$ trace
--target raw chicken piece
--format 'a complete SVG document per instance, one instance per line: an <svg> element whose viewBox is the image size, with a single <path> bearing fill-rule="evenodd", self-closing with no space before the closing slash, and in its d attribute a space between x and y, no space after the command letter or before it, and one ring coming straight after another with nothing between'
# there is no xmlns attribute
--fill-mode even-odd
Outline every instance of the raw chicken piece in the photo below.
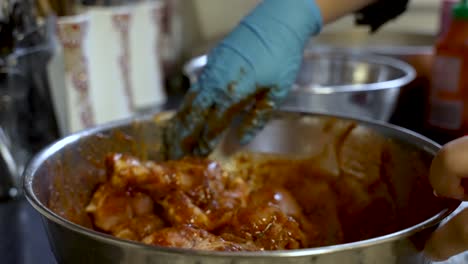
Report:
<svg viewBox="0 0 468 264"><path fill-rule="evenodd" d="M343 242L343 232L341 223L338 212L338 198L334 190L331 186L335 182L341 178L327 170L322 170L315 163L319 160L311 159L290 159L278 156L259 154L253 156L245 154L236 157L237 161L240 165L242 175L249 175L248 182L253 188L262 190L255 193L259 193L266 192L262 195L268 195L270 188L288 190L287 192L291 197L296 205L295 208L300 208L301 216L291 214L291 212L282 210L299 221L301 228L308 238L307 243L308 247L312 247L335 244ZM322 228L325 224L328 228ZM339 130L343 133L344 128Z"/></svg>
<svg viewBox="0 0 468 264"><path fill-rule="evenodd" d="M110 233L120 238L134 240L138 240L159 229L164 227L164 223L161 218L155 215L154 210L154 204L150 197L142 193L122 190L114 187L107 183L100 186L94 194L90 204L86 208L87 212L92 215L95 226L102 230Z"/></svg>
<svg viewBox="0 0 468 264"><path fill-rule="evenodd" d="M146 215L135 217L126 222L123 223L115 227L113 231L113 235L119 238L137 241L139 241L145 237L165 227L164 221L159 217L153 214Z"/></svg>
<svg viewBox="0 0 468 264"><path fill-rule="evenodd" d="M285 189L281 187L271 186L267 186L253 192L250 196L248 206L253 207L267 205L278 207L284 214L295 217L297 219L303 218L302 209L297 202L290 192Z"/></svg>
<svg viewBox="0 0 468 264"><path fill-rule="evenodd" d="M304 221L301 210L295 201L286 190L280 188L272 189L265 188L252 193L247 206L239 209L229 224L221 233L223 238L241 243L252 242L255 246L261 250L273 250L296 249L302 248L307 245L306 237L300 227L300 224L296 218L300 221Z"/></svg>
<svg viewBox="0 0 468 264"><path fill-rule="evenodd" d="M95 226L104 231L110 232L117 226L130 220L133 216L133 212L131 199L128 199L127 195L124 190L122 190L115 188L111 185L106 183L100 186L94 194L90 203L85 210L93 216Z"/></svg>
<svg viewBox="0 0 468 264"><path fill-rule="evenodd" d="M184 225L181 226L163 229L158 231L143 239L143 243L159 246L192 249L198 250L225 251L238 251L255 250L255 248L249 245L242 245L227 241L204 230Z"/></svg>
<svg viewBox="0 0 468 264"><path fill-rule="evenodd" d="M143 190L151 195L151 197L163 207L167 220L173 225L180 225L184 224L191 225L205 229L209 231L217 228L229 220L234 209L245 204L250 189L241 178L232 176L222 170L218 163L202 159L189 158L178 161L170 161L162 163L148 162L142 162L132 157L119 154L109 156L107 160L107 165L112 185L122 188L126 186Z"/></svg>
<svg viewBox="0 0 468 264"><path fill-rule="evenodd" d="M160 201L161 206L165 209L164 212L165 218L174 226L187 224L188 225L193 225L205 229L212 229L212 222L207 213L200 208L196 206L192 200L184 192L180 191L175 191L167 194L164 199Z"/></svg>

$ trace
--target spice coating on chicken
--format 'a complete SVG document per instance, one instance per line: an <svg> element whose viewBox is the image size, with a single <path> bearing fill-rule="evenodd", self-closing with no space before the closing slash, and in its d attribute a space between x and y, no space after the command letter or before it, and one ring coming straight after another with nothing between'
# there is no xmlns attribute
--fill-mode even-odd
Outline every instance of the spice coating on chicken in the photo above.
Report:
<svg viewBox="0 0 468 264"><path fill-rule="evenodd" d="M142 162L132 157L116 154L107 159L107 166L112 185L121 188L135 188L145 192L164 209L164 216L171 225L190 225L212 231L225 223L236 208L245 204L249 191L248 187L242 179L233 177L223 171L218 163L212 161L199 159L186 159L179 161L171 161L163 163L147 162Z"/></svg>

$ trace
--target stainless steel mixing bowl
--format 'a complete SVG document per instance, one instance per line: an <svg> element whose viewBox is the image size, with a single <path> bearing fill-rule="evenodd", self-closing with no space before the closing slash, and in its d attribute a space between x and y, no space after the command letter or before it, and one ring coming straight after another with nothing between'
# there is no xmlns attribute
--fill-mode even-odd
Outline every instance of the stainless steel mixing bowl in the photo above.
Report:
<svg viewBox="0 0 468 264"><path fill-rule="evenodd" d="M282 105L282 109L329 114L336 114L384 121L388 121L394 110L400 92L400 88L413 81L416 75L413 67L402 61L388 57L366 54L360 51L355 53L350 50L327 48L308 49L305 53L301 68L294 86L287 99ZM189 61L184 68L185 74L194 82L206 63L208 57L200 56Z"/></svg>
<svg viewBox="0 0 468 264"><path fill-rule="evenodd" d="M428 158L423 169L428 170L431 159L440 146L428 139L406 130L382 123L356 120L358 127L371 130L397 143L402 149L397 158L401 161L391 165L400 173L394 173L394 180L399 183L395 189L402 209L412 203L415 208L405 208L409 212L408 219L412 216L422 218L400 231L376 238L345 244L310 249L283 251L255 252L207 252L154 247L118 239L92 230L89 217L83 212L97 183L103 180L105 173L103 158L110 152L130 153L139 157L155 159L159 159L161 126L152 116L131 120L127 120L91 129L66 137L42 151L31 162L24 174L24 186L27 199L38 212L42 215L53 251L59 263L191 263L196 264L227 263L231 264L244 263L293 263L297 264L356 263L402 264L427 263L420 251L426 238L460 203L446 200L437 205L433 201L441 201L433 195L425 173L421 179L411 170L401 170L400 166L411 168L415 162L410 161L411 154L415 151ZM317 114L306 114L287 112L277 112L264 130L248 146L242 147L247 150L288 154L308 153L323 141L323 137L318 136L317 132L324 120L330 120L331 117ZM228 135L220 146L225 150L242 149ZM415 197L417 202L410 200L407 196ZM349 119L339 118L340 122Z"/></svg>

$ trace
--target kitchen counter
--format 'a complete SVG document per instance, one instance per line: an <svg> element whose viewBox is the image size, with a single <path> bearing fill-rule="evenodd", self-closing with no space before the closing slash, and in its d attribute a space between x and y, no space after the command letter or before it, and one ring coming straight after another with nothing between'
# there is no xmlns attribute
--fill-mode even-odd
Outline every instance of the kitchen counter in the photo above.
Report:
<svg viewBox="0 0 468 264"><path fill-rule="evenodd" d="M45 231L39 214L32 208L26 200L22 199L17 201L12 201L0 204L0 262L7 264L52 264L56 263L49 246Z"/></svg>

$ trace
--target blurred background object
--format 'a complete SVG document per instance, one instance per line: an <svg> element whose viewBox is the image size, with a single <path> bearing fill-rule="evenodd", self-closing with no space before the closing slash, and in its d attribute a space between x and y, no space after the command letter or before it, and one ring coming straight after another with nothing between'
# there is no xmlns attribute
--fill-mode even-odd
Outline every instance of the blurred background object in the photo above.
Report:
<svg viewBox="0 0 468 264"><path fill-rule="evenodd" d="M438 36L440 37L446 33L448 28L449 28L452 21L452 9L457 2L459 1L455 0L443 0L442 3L440 10L440 21L439 32Z"/></svg>
<svg viewBox="0 0 468 264"><path fill-rule="evenodd" d="M442 18L448 20L447 24L442 24L442 30L434 49L434 58L432 68L430 91L430 96L427 102L426 126L434 136L443 137L448 141L468 134L468 112L467 108L468 100L468 62L468 1L464 0L458 0L455 5L449 1L445 5L449 12L442 13Z"/></svg>
<svg viewBox="0 0 468 264"><path fill-rule="evenodd" d="M20 182L19 177L30 157L46 145L58 138L59 134L46 71L52 52L50 44L50 40L54 34L54 22L52 18L40 19L31 1L18 1L11 0L3 2L0 29L0 66L1 72L0 79L1 114L0 127L4 133L2 143L1 159L0 163L7 167L0 183L10 182L15 188ZM4 186L0 189L9 190L9 195L14 195L19 192ZM12 166L16 167L16 171L11 171ZM14 161L8 161L12 157Z"/></svg>
<svg viewBox="0 0 468 264"><path fill-rule="evenodd" d="M58 17L57 24L57 34L55 44L55 57L48 75L52 76L55 106L58 110L61 130L62 135L118 119L127 118L135 114L155 110L165 104L167 98L164 83L162 50L163 42L162 28L163 20L163 12L166 5L163 1L80 1L71 9L75 14Z"/></svg>
<svg viewBox="0 0 468 264"><path fill-rule="evenodd" d="M12 152L12 144L18 142L11 142L17 137L11 137L11 131L17 131L17 122L16 113L14 107L14 99L8 91L10 86L10 82L12 78L16 74L4 66L0 68L0 168L2 172L0 179L0 201L6 200L15 195L15 187L19 185L14 181L18 179L18 169L16 160Z"/></svg>
<svg viewBox="0 0 468 264"><path fill-rule="evenodd" d="M0 127L4 133L1 143L1 164L6 170L0 182L0 199L19 182L19 176L30 157L48 144L62 136L92 126L128 117L143 112L154 111L165 105L167 97L164 87L164 64L170 69L176 55L170 53L174 37L169 22L165 1L110 1L6 0L0 4L0 66L2 73L0 77L1 119ZM8 155L12 156L16 172L11 175L7 173L13 166Z"/></svg>

